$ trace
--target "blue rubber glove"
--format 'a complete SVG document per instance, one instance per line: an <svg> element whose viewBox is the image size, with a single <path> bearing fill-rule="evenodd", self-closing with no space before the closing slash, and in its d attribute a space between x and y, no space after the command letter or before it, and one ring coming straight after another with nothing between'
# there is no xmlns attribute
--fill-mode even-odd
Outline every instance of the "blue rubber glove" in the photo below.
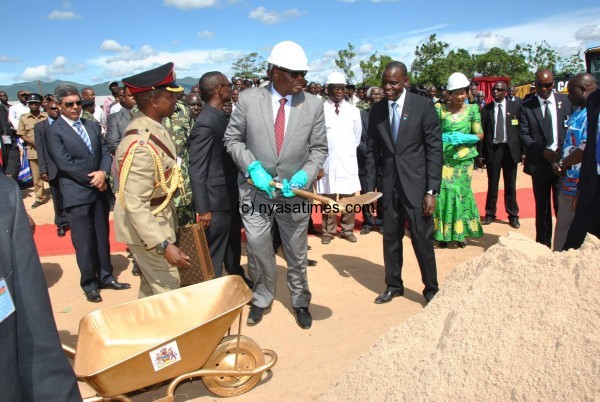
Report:
<svg viewBox="0 0 600 402"><path fill-rule="evenodd" d="M459 132L455 132L451 134L451 141L452 145L467 144L473 144L478 143L479 139L476 135L460 133Z"/></svg>
<svg viewBox="0 0 600 402"><path fill-rule="evenodd" d="M283 187L282 186L281 191L284 197L289 198L295 197L295 195L293 191L292 192L291 182L288 182L287 179L283 179L282 183Z"/></svg>
<svg viewBox="0 0 600 402"><path fill-rule="evenodd" d="M270 182L273 180L271 175L264 169L259 161L255 159L255 161L248 165L247 170L253 182L255 187L266 192L271 199L275 188L270 185Z"/></svg>
<svg viewBox="0 0 600 402"><path fill-rule="evenodd" d="M308 177L306 172L302 170L300 170L294 174L291 179L289 183L291 188L296 188L296 189L305 187L306 186Z"/></svg>
<svg viewBox="0 0 600 402"><path fill-rule="evenodd" d="M443 133L442 135L442 139L443 143L451 143L452 135L452 133Z"/></svg>

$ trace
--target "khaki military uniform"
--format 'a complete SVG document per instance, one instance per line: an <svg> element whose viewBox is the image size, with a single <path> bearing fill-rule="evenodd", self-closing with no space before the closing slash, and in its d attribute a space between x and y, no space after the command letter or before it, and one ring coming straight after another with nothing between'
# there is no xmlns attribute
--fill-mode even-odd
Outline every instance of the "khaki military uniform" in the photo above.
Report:
<svg viewBox="0 0 600 402"><path fill-rule="evenodd" d="M179 161L183 182L183 187L173 197L176 209L179 227L196 222L193 204L192 190L189 175L189 138L193 122L191 115L191 109L183 101L177 101L174 113L171 117L164 118L162 123L167 129L176 148L176 155Z"/></svg>
<svg viewBox="0 0 600 402"><path fill-rule="evenodd" d="M166 128L143 114L139 111L135 111L115 154L119 176L119 196L114 207L114 222L117 241L126 243L138 264L142 273L142 280L140 288L140 298L172 290L180 287L178 270L162 256L156 253L155 247L166 239L173 244L176 240L177 223L173 195L180 185L181 179L180 170L176 162L176 149Z"/></svg>
<svg viewBox="0 0 600 402"><path fill-rule="evenodd" d="M27 158L29 161L34 187L34 192L36 196L36 200L41 203L46 202L44 183L40 176L38 159L36 147L28 142L25 142L25 146L27 151ZM38 123L47 119L49 115L45 112L41 112L36 118L31 112L23 114L20 118L17 131L17 135L35 144L34 130L34 126Z"/></svg>

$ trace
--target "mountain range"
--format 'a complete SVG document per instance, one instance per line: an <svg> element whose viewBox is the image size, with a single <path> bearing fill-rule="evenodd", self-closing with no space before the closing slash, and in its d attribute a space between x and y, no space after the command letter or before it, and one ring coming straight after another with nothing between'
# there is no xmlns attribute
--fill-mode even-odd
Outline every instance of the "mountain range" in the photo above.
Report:
<svg viewBox="0 0 600 402"><path fill-rule="evenodd" d="M94 89L96 96L104 96L111 95L108 86L110 81L92 85L83 84L71 81L66 81L57 80L49 82L33 81L12 84L10 85L0 85L0 91L6 92L11 102L17 100L17 95L18 91L23 90L44 95L53 93L55 88L60 84L65 83L74 85L81 90L82 88L89 87ZM189 94L191 87L198 84L198 78L186 77L185 78L177 79L177 83L185 88L185 92Z"/></svg>

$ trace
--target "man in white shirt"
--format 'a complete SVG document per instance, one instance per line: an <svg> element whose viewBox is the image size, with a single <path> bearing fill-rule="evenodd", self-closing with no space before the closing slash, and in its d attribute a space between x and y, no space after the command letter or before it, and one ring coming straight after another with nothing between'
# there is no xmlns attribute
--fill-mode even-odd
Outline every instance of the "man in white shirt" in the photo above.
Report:
<svg viewBox="0 0 600 402"><path fill-rule="evenodd" d="M19 122L20 117L24 114L30 112L29 107L27 104L26 99L29 94L26 90L20 90L17 94L18 99L20 103L13 105L9 108L9 120L15 130L18 128Z"/></svg>
<svg viewBox="0 0 600 402"><path fill-rule="evenodd" d="M324 110L327 133L328 155L323 167L324 175L317 183L317 193L336 198L339 194L339 200L352 195L361 189L358 172L357 148L360 143L362 131L362 123L359 109L345 101L345 90L346 80L344 75L339 72L331 72L327 80L327 90L329 98L324 104ZM335 235L337 228L337 215L323 214L323 235L321 240L322 244L329 244ZM355 211L348 213L342 214L341 221L342 230L341 237L351 242L357 242L356 237L353 233L355 221Z"/></svg>

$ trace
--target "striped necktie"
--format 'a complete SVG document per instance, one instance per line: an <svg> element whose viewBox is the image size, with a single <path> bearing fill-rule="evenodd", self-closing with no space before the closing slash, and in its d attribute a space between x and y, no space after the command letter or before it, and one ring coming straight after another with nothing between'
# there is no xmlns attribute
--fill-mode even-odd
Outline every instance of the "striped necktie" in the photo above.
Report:
<svg viewBox="0 0 600 402"><path fill-rule="evenodd" d="M91 142L88 134L84 129L81 123L81 121L78 121L73 124L73 126L78 134L82 139L86 145L88 149L92 152Z"/></svg>

